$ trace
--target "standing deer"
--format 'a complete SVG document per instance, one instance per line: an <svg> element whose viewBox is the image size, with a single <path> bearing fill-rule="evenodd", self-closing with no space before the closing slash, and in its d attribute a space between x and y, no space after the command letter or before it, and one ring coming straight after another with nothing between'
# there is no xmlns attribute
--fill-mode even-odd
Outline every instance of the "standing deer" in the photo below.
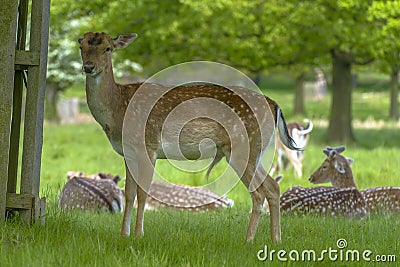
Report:
<svg viewBox="0 0 400 267"><path fill-rule="evenodd" d="M327 159L323 162L321 166L309 179L310 182L315 184L320 183L326 183L330 182L334 187L341 188L356 188L356 186L350 165L354 162L352 159L343 157L340 153L344 151L346 147L342 146L335 149L329 147L323 152L327 155ZM400 187L388 186L390 187L379 187L371 188L360 191L361 194L367 206L368 212L377 212L379 211L400 213Z"/></svg>
<svg viewBox="0 0 400 267"><path fill-rule="evenodd" d="M130 236L130 224L135 196L137 195L138 205L135 228L135 235L143 235L144 209L154 170L154 165L157 159L170 158L182 160L182 155L187 159L196 159L200 158L199 143L205 139L213 140L218 155L224 155L250 192L253 204L252 212L246 236L248 241L253 240L261 213L263 201L267 198L270 208L270 225L271 237L274 242L280 240L279 186L265 171L259 160L270 141L271 134L277 125L281 139L286 146L292 149L299 149L288 133L281 109L274 101L265 96L244 88L228 88L213 84L182 86L171 88L155 84L146 84L145 94L139 89L143 84L130 84L122 85L115 82L112 67L112 51L126 47L136 38L137 34L127 34L112 38L107 34L88 32L79 41L83 64L82 69L86 75L86 93L88 106L94 118L102 127L115 151L124 157L126 169L126 183L125 188L126 204L121 231L122 236ZM130 134L132 150L130 155L123 154L122 129L127 108L132 99L133 111L127 118L135 118L135 112L140 115L142 109L147 107L142 105L154 95L162 95L153 106L146 121L139 119L132 121L130 127L137 127ZM244 135L236 131L238 124L232 125L233 141L229 137L226 129L213 119L205 118L204 114L215 109L216 103L221 103L237 115L245 129ZM172 128L163 129L163 125L172 111L184 102L188 104L189 110L198 117L186 123L179 133L179 140ZM245 145L249 148L247 160L230 158L233 150L239 149ZM175 115L172 127L185 120L187 114L181 113ZM269 108L273 116L269 121L265 114L255 111ZM244 99L258 103L250 107ZM204 154L210 157L215 154L206 150ZM179 150L170 149L178 142ZM224 120L225 112L219 119ZM252 188L254 180L257 188ZM214 101L200 102L205 99ZM241 171L242 164L246 168Z"/></svg>
<svg viewBox="0 0 400 267"><path fill-rule="evenodd" d="M302 177L302 163L304 156L304 150L309 140L309 134L313 128L313 123L309 120L305 120L306 123L308 123L307 127L301 124L296 122L287 124L289 134L293 139L298 146L304 148L301 150L292 150L285 146L282 142L279 136L277 134L275 139L276 145L277 163L275 166L273 171L278 171L284 168L284 158L288 158L289 164L292 164L296 172L298 177ZM274 173L270 173L271 175Z"/></svg>
<svg viewBox="0 0 400 267"><path fill-rule="evenodd" d="M334 187L317 187L311 188L293 187L286 191L281 197L281 208L283 212L305 213L305 212L322 214L327 215L344 215L350 217L364 217L369 213L363 197L357 188L352 176L350 165L353 161L349 158L345 157L339 154L346 149L342 146L335 149L329 147L323 151L327 157L318 169L313 173L309 179L310 182L315 184L331 182Z"/></svg>

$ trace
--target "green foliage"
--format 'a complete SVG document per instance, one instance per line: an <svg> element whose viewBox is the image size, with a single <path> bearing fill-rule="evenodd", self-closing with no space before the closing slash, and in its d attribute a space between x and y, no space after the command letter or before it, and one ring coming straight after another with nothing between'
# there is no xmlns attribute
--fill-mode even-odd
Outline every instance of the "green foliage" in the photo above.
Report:
<svg viewBox="0 0 400 267"><path fill-rule="evenodd" d="M276 66L290 66L299 64L301 69L309 65L329 63L331 51L348 55L353 62L365 62L374 57L391 60L393 49L397 51L398 42L389 40L396 40L400 27L395 6L399 5L398 1L366 1L362 0L344 1L297 1L293 0L253 1L213 0L196 1L192 0L148 1L140 0L132 1L128 0L112 1L96 0L89 3L67 0L52 2L52 29L60 31L64 38L73 42L86 31L105 31L114 36L123 33L137 32L139 37L133 45L116 54L116 64L127 58L135 61L145 68L145 73L149 74L176 63L194 60L208 60L222 62L241 69L247 73L255 73ZM69 20L73 22L73 29L62 30ZM59 43L53 46L64 50L64 44ZM77 45L75 50L78 57Z"/></svg>
<svg viewBox="0 0 400 267"><path fill-rule="evenodd" d="M400 70L400 41L399 43L400 35L400 1L374 1L368 13L370 20L375 22L381 26L379 32L377 33L379 37L375 43L374 52L375 55L378 60L378 65L380 69L387 73L391 73Z"/></svg>

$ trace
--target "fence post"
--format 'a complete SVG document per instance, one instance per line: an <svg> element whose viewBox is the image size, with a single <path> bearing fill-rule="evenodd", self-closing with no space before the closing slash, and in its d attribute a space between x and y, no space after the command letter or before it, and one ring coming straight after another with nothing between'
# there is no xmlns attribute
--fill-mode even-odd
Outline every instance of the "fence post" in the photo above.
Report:
<svg viewBox="0 0 400 267"><path fill-rule="evenodd" d="M26 97L26 101L24 125L24 133L22 162L21 185L21 194L31 194L37 198L39 195L40 175L43 133L43 126L45 87L48 46L50 0L32 0L30 40L30 51L34 51L39 52L40 62L38 66L28 66L28 85ZM28 210L23 210L20 213L23 220L29 223L32 218L32 211Z"/></svg>
<svg viewBox="0 0 400 267"><path fill-rule="evenodd" d="M0 220L4 220L5 216L8 173L10 138L10 125L11 119L12 97L14 78L15 41L17 21L17 14L18 0L9 0L7 1L2 1L0 8L0 39L2 43L0 47L0 127Z"/></svg>

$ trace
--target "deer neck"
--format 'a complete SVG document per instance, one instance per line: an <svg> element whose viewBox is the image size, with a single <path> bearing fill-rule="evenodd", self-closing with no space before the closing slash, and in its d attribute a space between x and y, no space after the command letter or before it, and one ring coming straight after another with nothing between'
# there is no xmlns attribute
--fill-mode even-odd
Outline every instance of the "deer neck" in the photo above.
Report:
<svg viewBox="0 0 400 267"><path fill-rule="evenodd" d="M110 120L111 104L118 104L113 102L113 96L118 90L118 86L115 82L112 69L112 66L106 68L100 73L95 76L86 76L86 90L87 102L90 110L96 120L102 125Z"/></svg>
<svg viewBox="0 0 400 267"><path fill-rule="evenodd" d="M118 110L124 104L122 99L118 95L120 85L115 82L111 65L96 76L86 76L86 94L88 106L94 118L102 127L115 150L120 154L122 154L122 146L121 142L122 130L122 126L123 114L116 114Z"/></svg>
<svg viewBox="0 0 400 267"><path fill-rule="evenodd" d="M355 183L352 171L350 167L346 167L345 169L345 173L341 174L337 174L335 178L334 178L332 182L332 186L339 188L348 188L353 187L357 188L356 184Z"/></svg>

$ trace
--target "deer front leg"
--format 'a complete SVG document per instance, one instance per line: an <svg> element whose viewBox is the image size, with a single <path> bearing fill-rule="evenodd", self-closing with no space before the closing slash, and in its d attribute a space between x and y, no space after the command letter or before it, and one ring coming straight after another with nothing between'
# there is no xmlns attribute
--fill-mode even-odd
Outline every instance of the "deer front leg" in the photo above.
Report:
<svg viewBox="0 0 400 267"><path fill-rule="evenodd" d="M143 154L139 157L138 164L139 168L138 169L138 174L137 201L137 205L138 203L137 212L136 222L135 229L135 236L142 236L144 233L143 224L144 226L144 216L145 208L148 192L149 192L153 176L156 156L154 154L152 155L148 152ZM151 155L150 157L146 155Z"/></svg>
<svg viewBox="0 0 400 267"><path fill-rule="evenodd" d="M138 236L143 236L144 232L144 227L143 229L144 223L144 216L145 208L147 197L147 193L149 190L150 189L145 190L140 186L138 186L137 203L138 203L137 212L136 222L135 229L135 235Z"/></svg>
<svg viewBox="0 0 400 267"><path fill-rule="evenodd" d="M125 207L122 226L121 231L121 235L124 236L129 236L130 234L130 224L132 216L133 207L137 192L137 184L132 175L126 163L125 162L126 171L125 192Z"/></svg>

